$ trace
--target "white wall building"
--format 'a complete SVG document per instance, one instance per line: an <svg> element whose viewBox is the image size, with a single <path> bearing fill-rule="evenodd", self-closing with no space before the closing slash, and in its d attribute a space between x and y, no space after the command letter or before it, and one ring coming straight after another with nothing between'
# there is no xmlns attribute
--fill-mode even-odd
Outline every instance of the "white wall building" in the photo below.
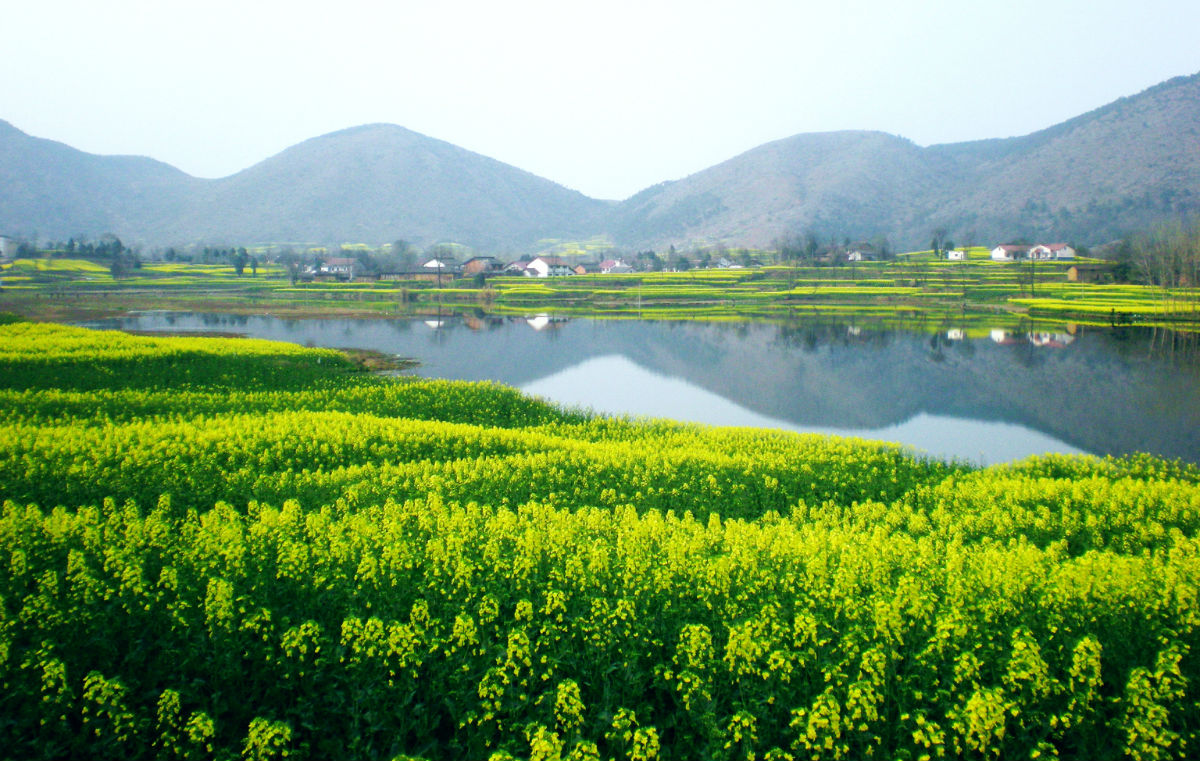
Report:
<svg viewBox="0 0 1200 761"><path fill-rule="evenodd" d="M1076 254L1075 250L1067 244L1063 243L1054 243L1052 244L1043 244L1037 245L1030 249L1029 254L1031 258L1042 260L1067 260L1074 259Z"/></svg>
<svg viewBox="0 0 1200 761"><path fill-rule="evenodd" d="M997 246L991 250L991 259L997 261L1012 261L1018 258L1022 258L1026 256L1028 252L1028 247L1021 245L1006 245Z"/></svg>
<svg viewBox="0 0 1200 761"><path fill-rule="evenodd" d="M573 268L560 258L546 256L548 257L538 257L532 260L527 266L525 271L527 275L539 277L564 276L575 274Z"/></svg>
<svg viewBox="0 0 1200 761"><path fill-rule="evenodd" d="M4 236L0 236L0 258L7 259L12 259L16 257L19 246L19 242L15 239Z"/></svg>

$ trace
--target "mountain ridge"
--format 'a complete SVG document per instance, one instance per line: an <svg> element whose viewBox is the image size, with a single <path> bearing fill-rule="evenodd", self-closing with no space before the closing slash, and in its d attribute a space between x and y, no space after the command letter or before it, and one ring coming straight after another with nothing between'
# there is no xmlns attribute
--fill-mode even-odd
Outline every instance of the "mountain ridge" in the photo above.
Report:
<svg viewBox="0 0 1200 761"><path fill-rule="evenodd" d="M382 123L358 125L304 140L227 177L203 180L150 157L92 155L58 142L31 136L0 119L0 233L54 239L110 232L142 245L374 242L404 239L419 245L456 241L487 252L528 252L547 239L608 237L616 246L633 249L713 245L767 247L780 238L805 232L827 239L886 237L897 247L921 247L939 227L960 243L984 243L1024 237L1099 243L1200 208L1200 73L1173 78L1028 135L921 146L904 138L874 130L801 133L765 143L691 175L653 185L621 201L598 200L508 164L397 125Z"/></svg>

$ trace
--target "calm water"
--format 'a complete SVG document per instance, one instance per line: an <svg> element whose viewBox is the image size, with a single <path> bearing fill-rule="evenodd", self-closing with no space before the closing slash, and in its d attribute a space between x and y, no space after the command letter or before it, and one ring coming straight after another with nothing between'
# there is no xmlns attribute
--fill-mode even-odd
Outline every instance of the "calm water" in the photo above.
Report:
<svg viewBox="0 0 1200 761"><path fill-rule="evenodd" d="M1200 462L1200 362L1195 338L1140 330L1039 333L994 331L990 337L968 339L952 328L933 335L829 323L801 325L681 323L528 318L462 317L386 320L322 319L289 320L270 317L152 312L96 323L92 326L149 331L219 331L325 347L372 349L420 360L419 375L455 379L499 381L560 403L616 414L664 417L722 425L757 426L896 441L937 456L986 463L1004 462L1043 452L1118 454L1141 451Z"/></svg>

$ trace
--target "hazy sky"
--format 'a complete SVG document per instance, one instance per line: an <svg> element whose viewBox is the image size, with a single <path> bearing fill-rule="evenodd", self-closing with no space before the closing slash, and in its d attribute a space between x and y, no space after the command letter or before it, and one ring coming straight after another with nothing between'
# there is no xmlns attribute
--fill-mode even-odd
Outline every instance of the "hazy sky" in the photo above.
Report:
<svg viewBox="0 0 1200 761"><path fill-rule="evenodd" d="M688 175L770 140L810 131L869 128L901 135L922 145L1030 133L1170 78L1200 71L1200 0L823 0L554 1L456 2L252 0L6 0L0 14L0 116L31 135L55 139L89 152L150 155L203 178L229 175L307 138L363 123L392 122L525 169L598 198L622 198L655 183Z"/></svg>

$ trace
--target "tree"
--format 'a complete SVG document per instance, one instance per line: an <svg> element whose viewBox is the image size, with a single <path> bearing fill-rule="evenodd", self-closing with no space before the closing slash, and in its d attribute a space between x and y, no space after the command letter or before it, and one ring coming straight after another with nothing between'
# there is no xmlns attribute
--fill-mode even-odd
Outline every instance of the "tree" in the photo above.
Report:
<svg viewBox="0 0 1200 761"><path fill-rule="evenodd" d="M930 245L936 259L946 248L946 240L947 232L945 228L938 227L933 232L933 236Z"/></svg>
<svg viewBox="0 0 1200 761"><path fill-rule="evenodd" d="M1145 281L1162 289L1163 300L1185 297L1194 303L1200 299L1195 290L1180 290L1195 288L1200 281L1200 216L1185 221L1177 220L1158 225L1148 233L1136 236L1131 243L1133 264L1138 273Z"/></svg>
<svg viewBox="0 0 1200 761"><path fill-rule="evenodd" d="M643 271L661 271L663 266L661 260L653 250L638 252L636 259L639 269Z"/></svg>
<svg viewBox="0 0 1200 761"><path fill-rule="evenodd" d="M895 253L889 239L884 235L876 235L870 242L875 249L880 260L891 260L895 258Z"/></svg>
<svg viewBox="0 0 1200 761"><path fill-rule="evenodd" d="M298 279L301 268L301 257L293 250L287 247L279 256L277 260L285 269L289 278L290 283L293 287Z"/></svg>
<svg viewBox="0 0 1200 761"><path fill-rule="evenodd" d="M121 279L129 276L133 270L140 267L140 262L132 252L125 250L113 256L110 265L110 274L115 279Z"/></svg>
<svg viewBox="0 0 1200 761"><path fill-rule="evenodd" d="M245 248L240 248L231 253L231 261L237 276L242 276L245 268L249 261L249 257Z"/></svg>
<svg viewBox="0 0 1200 761"><path fill-rule="evenodd" d="M401 241L403 247L397 255L401 266L405 269L410 269L416 266L418 255L416 249Z"/></svg>

